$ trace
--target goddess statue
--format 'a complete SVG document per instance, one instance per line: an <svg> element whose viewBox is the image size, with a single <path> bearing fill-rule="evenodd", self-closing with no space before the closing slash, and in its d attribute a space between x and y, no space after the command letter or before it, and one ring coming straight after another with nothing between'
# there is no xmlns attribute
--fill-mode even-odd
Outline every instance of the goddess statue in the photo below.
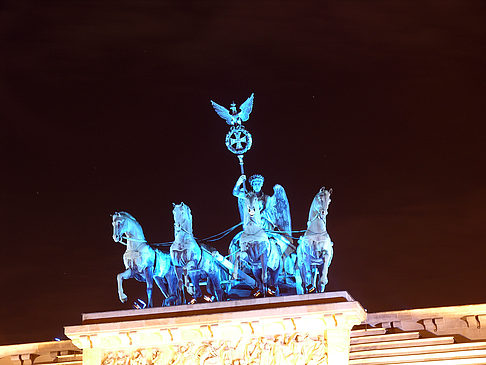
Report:
<svg viewBox="0 0 486 365"><path fill-rule="evenodd" d="M269 234L270 238L274 238L278 237L279 245L284 253L289 248L281 246L292 246L291 231L291 220L289 203L284 188L278 184L274 186L274 193L271 197L262 191L264 180L263 175L255 174L248 179L253 193L255 194L258 200L264 230ZM244 218L243 210L245 199L248 193L245 187L246 175L241 175L234 186L233 195L238 198L238 204L242 222Z"/></svg>
<svg viewBox="0 0 486 365"><path fill-rule="evenodd" d="M262 191L264 180L264 176L257 174L250 176L249 182L253 192L257 198L260 210L264 230L275 230L275 215L270 207L269 196ZM241 207L242 203L246 197L247 193L245 186L246 179L246 175L241 175L237 181L234 187L233 191L233 195L238 198L240 216L243 222L243 215Z"/></svg>

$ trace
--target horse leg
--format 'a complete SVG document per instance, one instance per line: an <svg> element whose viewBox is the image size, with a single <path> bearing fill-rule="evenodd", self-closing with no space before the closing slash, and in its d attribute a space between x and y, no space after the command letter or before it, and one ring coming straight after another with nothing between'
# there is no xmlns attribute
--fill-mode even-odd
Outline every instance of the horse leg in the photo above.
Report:
<svg viewBox="0 0 486 365"><path fill-rule="evenodd" d="M311 263L311 258L309 254L305 253L302 254L302 259L300 263L301 278L302 278L304 292L307 293L311 292L316 288L313 288L312 268Z"/></svg>
<svg viewBox="0 0 486 365"><path fill-rule="evenodd" d="M324 260L322 266L319 266L319 275L318 290L321 294L323 291L324 293L325 287L328 281L327 278L327 268L326 263Z"/></svg>
<svg viewBox="0 0 486 365"><path fill-rule="evenodd" d="M299 261L298 259L297 259L294 264L294 272L296 288L296 292L298 295L303 294L304 294L304 289L301 272L300 268L298 267Z"/></svg>
<svg viewBox="0 0 486 365"><path fill-rule="evenodd" d="M332 246L331 249L324 254L324 259L322 271L320 281L320 286L323 290L320 292L324 292L325 286L327 285L328 281L328 271L330 264L332 260L333 253Z"/></svg>
<svg viewBox="0 0 486 365"><path fill-rule="evenodd" d="M183 278L183 268L179 266L178 266L174 268L176 274L178 289L181 290L182 290L184 285Z"/></svg>
<svg viewBox="0 0 486 365"><path fill-rule="evenodd" d="M283 266L282 262L280 262L278 267L274 270L269 270L269 277L270 279L268 288L266 292L272 296L278 296L279 294L278 280Z"/></svg>
<svg viewBox="0 0 486 365"><path fill-rule="evenodd" d="M149 308L153 307L152 297L153 285L153 268L151 267L147 267L144 273L147 286L147 307Z"/></svg>
<svg viewBox="0 0 486 365"><path fill-rule="evenodd" d="M262 289L264 293L265 293L268 286L269 277L268 272L268 251L266 250L262 252L261 251L260 260L260 261L262 269L262 276L261 274L262 280Z"/></svg>
<svg viewBox="0 0 486 365"><path fill-rule="evenodd" d="M199 284L200 280L200 270L195 269L193 270L188 270L188 274L190 281L194 288L193 303L195 299L196 302L197 301L202 297L202 292Z"/></svg>
<svg viewBox="0 0 486 365"><path fill-rule="evenodd" d="M302 293L308 293L308 285L310 285L310 276L309 272L310 268L310 258L306 251L306 247L303 241L299 240L299 245L297 249L297 261L298 269L300 273L301 289Z"/></svg>
<svg viewBox="0 0 486 365"><path fill-rule="evenodd" d="M233 280L237 280L238 278L238 274L240 263L240 252L237 252L235 255L233 265L234 263L232 277Z"/></svg>
<svg viewBox="0 0 486 365"><path fill-rule="evenodd" d="M267 283L266 294L273 296L278 296L279 292L278 284L282 270L286 271L285 270L284 263L280 250L276 244L270 245L270 247L267 256L267 268L268 278Z"/></svg>
<svg viewBox="0 0 486 365"><path fill-rule="evenodd" d="M154 276L154 280L157 285L164 296L166 298L170 297L169 296L167 289L167 286L165 285L164 278L156 276ZM165 306L165 299L163 305Z"/></svg>
<svg viewBox="0 0 486 365"><path fill-rule="evenodd" d="M313 273L312 281L313 285L317 292L319 292L319 293L323 291L322 284L322 276L324 265L324 259L321 264L315 265L315 267Z"/></svg>
<svg viewBox="0 0 486 365"><path fill-rule="evenodd" d="M286 255L288 256L281 256L282 266L281 270L281 274L283 277L283 284L291 284L291 276L294 274L293 269L293 263L290 255ZM283 275L282 274L283 271Z"/></svg>
<svg viewBox="0 0 486 365"><path fill-rule="evenodd" d="M168 284L168 293L169 295L164 302L164 305L169 306L173 303L174 304L176 305L181 304L181 299L179 295L178 288L178 281L176 273L175 268L171 268L165 277L166 280Z"/></svg>
<svg viewBox="0 0 486 365"><path fill-rule="evenodd" d="M281 247L278 243L276 238L270 238L269 236L270 247L270 251L276 250L283 263L283 283L286 284L287 282L288 277L286 268L285 263L287 263L287 259L291 259L290 258L285 252L282 252ZM279 276L282 272L282 268L281 267L279 270ZM270 284L273 285L275 284Z"/></svg>
<svg viewBox="0 0 486 365"><path fill-rule="evenodd" d="M208 274L208 288L211 281L212 291L211 295L214 295L217 301L222 301L223 299L223 291L221 285L221 279L218 271L214 270L209 276Z"/></svg>
<svg viewBox="0 0 486 365"><path fill-rule="evenodd" d="M279 290L278 281L282 270L285 270L284 265L284 263L282 259L280 259L279 265L276 271L274 278L274 285L276 289L276 291L275 295L278 296L279 296Z"/></svg>
<svg viewBox="0 0 486 365"><path fill-rule="evenodd" d="M299 244L296 251L297 255L295 270L296 278L296 288L297 294L304 294L305 292L305 277L303 267L303 260L302 245L299 239ZM297 281L297 271L298 273L299 279ZM300 288L298 285L298 281L301 283L300 284Z"/></svg>
<svg viewBox="0 0 486 365"><path fill-rule="evenodd" d="M181 303L185 303L184 284L184 277L183 272L184 270L182 266L175 266L174 269L176 280L177 290L177 294Z"/></svg>
<svg viewBox="0 0 486 365"><path fill-rule="evenodd" d="M126 280L133 277L131 269L128 269L123 272L118 274L117 277L117 283L119 299L122 303L126 302L128 298L126 294L124 293L122 284L123 280Z"/></svg>
<svg viewBox="0 0 486 365"><path fill-rule="evenodd" d="M317 279L318 272L317 267L313 266L312 263L312 257L309 253L306 258L306 262L307 280L306 280L309 284L307 285L307 289L308 293L312 293L316 291L317 289L316 283Z"/></svg>
<svg viewBox="0 0 486 365"><path fill-rule="evenodd" d="M214 273L208 273L207 276L207 281L206 290L210 297L209 299L212 301L221 301L221 295L219 295L219 291L217 289L216 284L216 280L214 276ZM206 296L204 299L207 300Z"/></svg>
<svg viewBox="0 0 486 365"><path fill-rule="evenodd" d="M257 261L256 263L252 263L252 272L256 283L256 287L252 290L252 293L254 297L258 297L262 295L263 293L263 283L261 279L263 274L262 275L262 270L259 266Z"/></svg>

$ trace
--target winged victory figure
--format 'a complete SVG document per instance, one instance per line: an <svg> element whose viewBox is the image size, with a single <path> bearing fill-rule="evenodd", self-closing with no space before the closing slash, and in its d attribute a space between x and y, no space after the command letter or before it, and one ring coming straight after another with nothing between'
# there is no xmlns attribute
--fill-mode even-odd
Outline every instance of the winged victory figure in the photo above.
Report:
<svg viewBox="0 0 486 365"><path fill-rule="evenodd" d="M211 103L214 109L219 116L226 121L227 124L232 126L236 124L241 125L242 123L247 121L252 110L253 105L254 93L252 93L250 97L239 107L240 112L237 111L236 104L233 102L231 105L229 110L222 106L216 103L211 100Z"/></svg>
<svg viewBox="0 0 486 365"><path fill-rule="evenodd" d="M255 194L259 202L263 223L264 229L268 231L271 236L279 236L276 231L280 231L283 236L288 242L286 243L292 243L291 234L291 224L290 209L288 199L284 189L281 185L275 185L273 189L275 193L271 196L265 194L262 190L264 179L262 175L256 174L249 178L251 189ZM241 201L246 196L247 192L245 187L246 175L241 175L234 187L233 191L233 195L238 198L240 214L243 220L242 206ZM287 250L284 247L283 251Z"/></svg>

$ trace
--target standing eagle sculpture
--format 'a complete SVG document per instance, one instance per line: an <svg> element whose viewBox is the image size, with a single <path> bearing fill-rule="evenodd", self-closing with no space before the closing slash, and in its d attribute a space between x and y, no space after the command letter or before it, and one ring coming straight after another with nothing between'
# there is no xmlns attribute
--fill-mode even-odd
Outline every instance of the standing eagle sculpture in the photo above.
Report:
<svg viewBox="0 0 486 365"><path fill-rule="evenodd" d="M230 110L218 104L211 100L211 103L214 109L219 116L226 121L227 124L233 126L236 124L240 125L248 120L253 106L254 94L252 93L250 97L246 101L239 106L240 112L237 111L236 104L233 102L230 107Z"/></svg>

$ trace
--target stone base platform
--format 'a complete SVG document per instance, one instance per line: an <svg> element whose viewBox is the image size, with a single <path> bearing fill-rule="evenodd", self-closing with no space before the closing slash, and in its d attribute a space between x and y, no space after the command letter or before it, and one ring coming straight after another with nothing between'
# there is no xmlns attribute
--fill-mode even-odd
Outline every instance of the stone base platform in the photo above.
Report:
<svg viewBox="0 0 486 365"><path fill-rule="evenodd" d="M314 364L348 364L351 327L365 321L366 314L362 307L346 292L327 293L254 299L136 310L83 314L83 325L65 327L65 334L70 337L75 345L83 349L83 365L131 365L145 363L161 365L173 363L190 364L247 364L251 363Z"/></svg>

